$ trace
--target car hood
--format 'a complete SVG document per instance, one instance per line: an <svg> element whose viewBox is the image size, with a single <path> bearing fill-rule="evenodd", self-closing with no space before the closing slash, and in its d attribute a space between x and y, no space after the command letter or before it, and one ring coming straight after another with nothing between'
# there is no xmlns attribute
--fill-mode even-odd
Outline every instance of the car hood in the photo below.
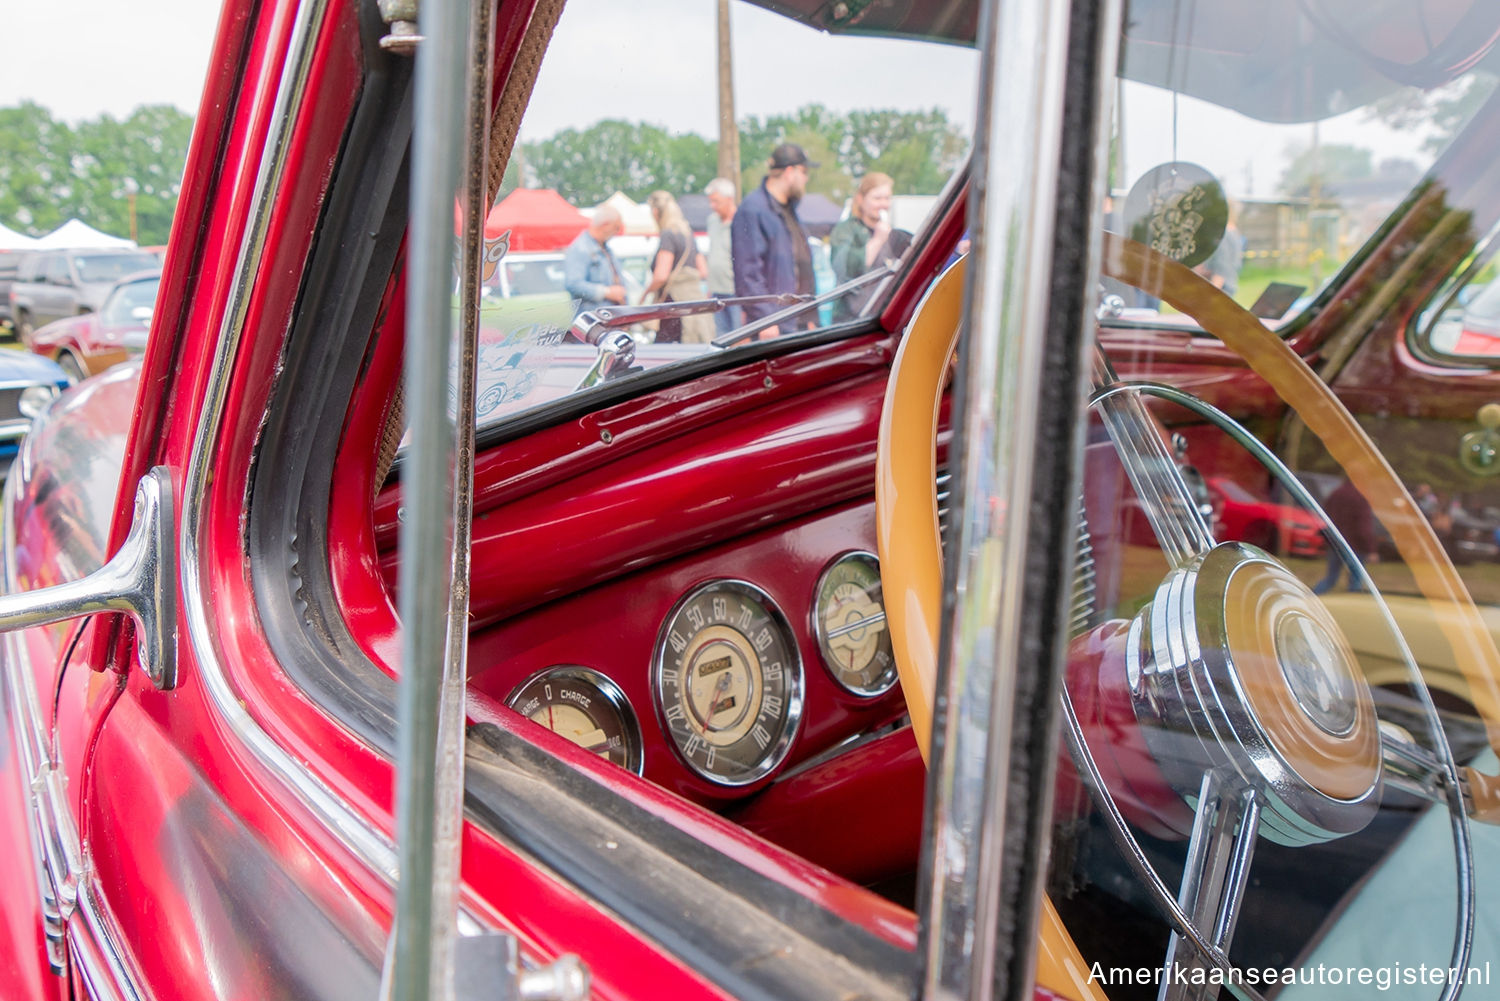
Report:
<svg viewBox="0 0 1500 1001"><path fill-rule="evenodd" d="M34 383L63 384L67 383L67 377L59 367L51 360L31 353L10 349L0 349L0 383L23 382Z"/></svg>

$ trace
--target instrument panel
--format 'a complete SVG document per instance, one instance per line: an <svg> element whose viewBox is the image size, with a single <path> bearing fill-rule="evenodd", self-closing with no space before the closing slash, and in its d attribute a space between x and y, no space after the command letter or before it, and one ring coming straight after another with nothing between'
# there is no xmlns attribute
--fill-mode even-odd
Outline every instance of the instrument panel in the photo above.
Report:
<svg viewBox="0 0 1500 1001"><path fill-rule="evenodd" d="M868 541L873 538L873 506L860 504L747 537L621 577L543 606L471 636L470 685L589 751L692 799L712 805L744 796L850 739L889 725L905 714L886 627L878 564Z"/></svg>

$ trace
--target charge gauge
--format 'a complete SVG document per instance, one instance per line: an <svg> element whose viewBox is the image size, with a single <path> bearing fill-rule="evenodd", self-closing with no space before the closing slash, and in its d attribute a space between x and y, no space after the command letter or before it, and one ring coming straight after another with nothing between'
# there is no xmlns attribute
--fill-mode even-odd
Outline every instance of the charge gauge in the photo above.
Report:
<svg viewBox="0 0 1500 1001"><path fill-rule="evenodd" d="M562 665L545 669L518 687L506 701L509 707L600 757L639 774L642 767L642 742L638 724L626 696L615 683L599 672L577 665Z"/></svg>
<svg viewBox="0 0 1500 1001"><path fill-rule="evenodd" d="M878 559L869 552L851 552L838 557L822 573L816 586L813 613L813 628L824 664L835 680L850 693L865 697L875 697L888 691L897 681L897 673L883 601Z"/></svg>

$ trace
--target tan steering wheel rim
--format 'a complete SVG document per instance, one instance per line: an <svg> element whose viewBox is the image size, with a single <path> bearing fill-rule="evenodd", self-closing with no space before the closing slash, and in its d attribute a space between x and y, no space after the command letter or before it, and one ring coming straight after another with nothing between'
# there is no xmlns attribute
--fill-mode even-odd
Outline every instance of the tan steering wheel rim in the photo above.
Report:
<svg viewBox="0 0 1500 1001"><path fill-rule="evenodd" d="M1434 615L1451 647L1481 719L1500 724L1500 652L1453 563L1397 475L1337 397L1279 337L1228 296L1188 268L1135 241L1105 233L1102 272L1146 292L1187 315L1237 353L1283 399L1346 472L1386 528L1428 602L1446 613ZM966 259L961 259L940 276L921 303L896 356L881 418L877 454L877 531L882 580L892 644L916 739L925 760L930 745L941 605L941 544L937 519L935 446L945 370L959 340ZM1081 998L1103 998L1098 986L1078 973L1088 968L1050 902L1044 899L1037 978L1043 986ZM1464 768L1474 818L1491 823L1500 822L1500 778ZM1491 726L1491 745L1500 754L1500 727Z"/></svg>

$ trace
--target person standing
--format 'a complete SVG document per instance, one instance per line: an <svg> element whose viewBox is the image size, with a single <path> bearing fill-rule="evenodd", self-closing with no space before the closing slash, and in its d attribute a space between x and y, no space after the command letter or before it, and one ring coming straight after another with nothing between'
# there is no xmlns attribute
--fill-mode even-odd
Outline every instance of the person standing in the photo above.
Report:
<svg viewBox="0 0 1500 1001"><path fill-rule="evenodd" d="M890 208L893 195L893 180L888 174L871 171L862 178L852 199L850 215L835 226L830 236L830 261L837 286L871 270L877 262L886 259L891 248L891 233ZM848 319L861 311L874 290L868 287L838 300L834 305L836 319Z"/></svg>
<svg viewBox="0 0 1500 1001"><path fill-rule="evenodd" d="M716 300L735 296L735 286L732 249L732 221L736 213L735 187L732 181L719 177L710 181L705 190L710 208L706 229L709 243L707 284L709 293ZM739 306L728 306L715 315L719 334L727 333L741 325L743 313Z"/></svg>
<svg viewBox="0 0 1500 1001"><path fill-rule="evenodd" d="M596 209L588 227L573 240L564 253L564 287L577 303L575 314L609 303L625 304L626 293L618 263L607 245L608 240L620 233L623 228L620 212L609 206L601 206Z"/></svg>
<svg viewBox="0 0 1500 1001"><path fill-rule="evenodd" d="M658 302L683 302L703 300L703 278L707 273L707 266L675 198L666 190L656 190L646 199L660 233L658 248L653 258L652 273L645 291L648 297L654 293ZM655 342L660 343L708 343L713 339L714 321L706 314L681 318L665 318L660 320Z"/></svg>
<svg viewBox="0 0 1500 1001"><path fill-rule="evenodd" d="M1324 504L1324 512L1358 558L1367 564L1377 560L1377 541L1374 516L1370 504L1354 484L1347 479L1330 494ZM1336 546L1327 544L1327 573L1312 589L1315 594L1324 594L1336 586L1342 573L1348 570L1350 591L1364 590L1355 567L1347 567Z"/></svg>
<svg viewBox="0 0 1500 1001"><path fill-rule="evenodd" d="M784 143L774 149L761 185L743 200L732 220L732 240L735 292L740 296L792 293L810 295L814 292L813 264L807 238L796 210L816 162L811 162L798 144ZM764 303L744 306L745 322L753 322L777 312L781 307ZM779 325L762 329L760 339L769 339L780 335Z"/></svg>

